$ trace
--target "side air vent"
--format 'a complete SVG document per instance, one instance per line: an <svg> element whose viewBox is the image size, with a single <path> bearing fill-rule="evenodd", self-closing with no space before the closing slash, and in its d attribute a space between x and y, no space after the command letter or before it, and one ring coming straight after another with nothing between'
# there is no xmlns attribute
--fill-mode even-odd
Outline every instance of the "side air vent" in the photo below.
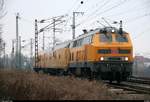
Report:
<svg viewBox="0 0 150 102"><path fill-rule="evenodd" d="M132 52L129 50L121 50L120 48L119 53L122 54L128 54Z"/></svg>
<svg viewBox="0 0 150 102"><path fill-rule="evenodd" d="M111 54L111 50L109 49L101 49L97 51L99 54Z"/></svg>

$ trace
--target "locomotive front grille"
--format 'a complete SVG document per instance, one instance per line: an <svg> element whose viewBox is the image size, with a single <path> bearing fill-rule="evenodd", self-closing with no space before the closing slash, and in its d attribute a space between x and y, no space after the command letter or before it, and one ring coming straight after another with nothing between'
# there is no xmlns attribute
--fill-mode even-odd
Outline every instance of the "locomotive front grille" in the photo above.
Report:
<svg viewBox="0 0 150 102"><path fill-rule="evenodd" d="M111 50L109 49L100 49L102 50L98 50L97 53L104 54L111 54Z"/></svg>
<svg viewBox="0 0 150 102"><path fill-rule="evenodd" d="M130 54L131 52L131 50L123 49L118 49L114 50L110 49L101 49L96 51L98 52L96 53L103 54Z"/></svg>
<svg viewBox="0 0 150 102"><path fill-rule="evenodd" d="M119 57L108 57L107 60L110 61L121 61L123 59Z"/></svg>
<svg viewBox="0 0 150 102"><path fill-rule="evenodd" d="M100 60L103 61L128 61L128 57L101 57Z"/></svg>
<svg viewBox="0 0 150 102"><path fill-rule="evenodd" d="M122 54L127 54L131 53L131 50L123 50L119 49L119 53Z"/></svg>

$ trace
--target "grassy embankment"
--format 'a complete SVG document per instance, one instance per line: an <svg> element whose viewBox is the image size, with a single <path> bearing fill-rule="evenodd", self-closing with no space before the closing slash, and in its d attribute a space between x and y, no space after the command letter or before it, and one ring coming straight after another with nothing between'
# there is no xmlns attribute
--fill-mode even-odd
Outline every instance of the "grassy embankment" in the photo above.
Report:
<svg viewBox="0 0 150 102"><path fill-rule="evenodd" d="M116 94L112 93L109 92L108 89L105 84L102 83L97 81L82 80L72 77L62 77L64 76L59 77L55 76L51 76L44 74L39 74L32 72L12 70L0 70L0 99L4 99L31 100L102 100L121 99L121 97Z"/></svg>

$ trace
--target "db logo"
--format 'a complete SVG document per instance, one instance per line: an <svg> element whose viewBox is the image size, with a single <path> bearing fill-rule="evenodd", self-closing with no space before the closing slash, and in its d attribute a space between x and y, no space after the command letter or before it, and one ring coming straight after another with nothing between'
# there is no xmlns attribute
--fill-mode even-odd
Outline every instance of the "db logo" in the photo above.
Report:
<svg viewBox="0 0 150 102"><path fill-rule="evenodd" d="M112 54L117 54L118 52L118 50L114 49L112 50L111 51Z"/></svg>

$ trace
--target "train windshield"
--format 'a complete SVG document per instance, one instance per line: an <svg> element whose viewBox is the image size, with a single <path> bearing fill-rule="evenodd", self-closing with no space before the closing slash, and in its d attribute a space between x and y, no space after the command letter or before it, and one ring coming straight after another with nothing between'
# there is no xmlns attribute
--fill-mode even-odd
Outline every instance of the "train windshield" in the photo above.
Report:
<svg viewBox="0 0 150 102"><path fill-rule="evenodd" d="M112 42L112 35L110 34L102 34L101 32L100 37L100 41L103 42Z"/></svg>
<svg viewBox="0 0 150 102"><path fill-rule="evenodd" d="M116 36L116 41L119 42L128 42L127 36L126 35L122 35L118 34Z"/></svg>

